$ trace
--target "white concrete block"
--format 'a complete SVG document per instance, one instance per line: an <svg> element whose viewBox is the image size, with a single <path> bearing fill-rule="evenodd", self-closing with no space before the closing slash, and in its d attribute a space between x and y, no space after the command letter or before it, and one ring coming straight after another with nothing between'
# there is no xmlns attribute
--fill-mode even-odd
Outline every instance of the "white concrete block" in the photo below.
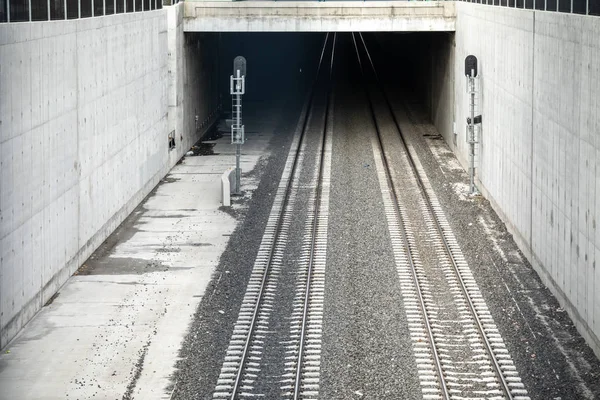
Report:
<svg viewBox="0 0 600 400"><path fill-rule="evenodd" d="M236 170L234 167L230 167L222 174L221 179L221 202L223 206L227 207L231 206L231 195L235 182Z"/></svg>

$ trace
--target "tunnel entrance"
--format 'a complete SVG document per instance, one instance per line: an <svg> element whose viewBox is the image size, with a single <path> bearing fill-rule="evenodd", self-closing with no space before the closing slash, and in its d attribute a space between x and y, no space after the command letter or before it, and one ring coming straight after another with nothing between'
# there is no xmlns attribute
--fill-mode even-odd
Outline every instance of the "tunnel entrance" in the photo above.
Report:
<svg viewBox="0 0 600 400"><path fill-rule="evenodd" d="M231 111L231 97L229 93L229 77L232 72L233 59L240 54L246 58L248 67L245 102L280 102L296 96L303 96L314 78L326 33L218 33L219 91L223 110ZM389 90L403 93L407 101L420 104L441 134L451 143L454 139L452 125L454 121L454 32L444 32L384 33L380 32L364 34L373 50L375 60L383 73L382 78ZM355 57L350 54L335 62L345 64L356 63ZM341 37L350 33L337 33Z"/></svg>
<svg viewBox="0 0 600 400"><path fill-rule="evenodd" d="M220 67L219 81L221 85L221 95L224 100L223 108L227 110L230 96L229 89L229 77L232 73L233 59L237 56L244 56L247 61L246 92L243 100L255 102L283 100L293 93L299 94L314 77L314 67L317 63L324 35L317 33L220 33L219 38L220 47L219 55Z"/></svg>

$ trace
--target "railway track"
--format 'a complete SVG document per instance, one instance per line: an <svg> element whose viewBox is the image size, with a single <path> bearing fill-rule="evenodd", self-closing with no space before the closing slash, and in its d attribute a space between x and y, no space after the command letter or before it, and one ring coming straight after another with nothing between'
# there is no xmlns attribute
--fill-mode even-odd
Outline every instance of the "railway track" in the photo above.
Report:
<svg viewBox="0 0 600 400"><path fill-rule="evenodd" d="M308 201L301 257L297 266L297 277L288 337L278 342L284 346L285 372L281 380L277 382L280 397L290 399L318 399L325 266L327 241L327 218L331 149L331 139L327 123L331 104L331 84L335 51L336 35L327 34L324 41L315 79L312 85L308 101L301 115L301 129L296 132L279 187L277 191L246 291L213 395L214 399L235 399L265 395L261 391L260 373L263 367L261 363L267 337L273 333L270 326L270 320L274 310L278 305L275 297L280 277L284 271L284 257L299 191L306 189L310 190ZM301 170L306 153L309 122L316 120L319 113L324 113L317 160L314 170L313 185L303 186L300 179ZM321 96L321 103L325 104L324 108L318 109L316 96Z"/></svg>
<svg viewBox="0 0 600 400"><path fill-rule="evenodd" d="M372 57L362 34L351 34L377 136L373 141L373 146L380 184L384 197L384 204L413 345L423 397L427 399L460 399L467 398L524 400L529 398L509 354L434 193L418 160L404 136L392 105L379 79ZM390 141L390 130L395 132L395 142L392 149L388 149ZM401 174L391 166L403 165Z"/></svg>

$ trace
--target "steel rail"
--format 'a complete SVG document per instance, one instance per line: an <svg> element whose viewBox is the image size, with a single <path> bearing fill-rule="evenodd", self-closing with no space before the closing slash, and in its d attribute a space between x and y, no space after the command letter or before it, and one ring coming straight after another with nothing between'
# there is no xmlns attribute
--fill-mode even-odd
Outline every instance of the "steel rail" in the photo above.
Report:
<svg viewBox="0 0 600 400"><path fill-rule="evenodd" d="M443 399L450 400L450 395L447 388L439 354L435 345L435 341L430 321L421 289L414 262L413 252L410 245L401 213L398 199L396 195L396 186L391 177L391 169L385 155L385 148L383 143L372 100L369 94L365 80L363 79L363 84L368 101L371 115L376 129L378 141L386 174L386 179L390 188L390 193L396 216L398 220L402 237L407 253L411 271L425 323L426 328L439 381ZM361 71L363 78L364 78L364 69L355 37L355 33L351 33Z"/></svg>
<svg viewBox="0 0 600 400"><path fill-rule="evenodd" d="M304 344L306 333L306 327L308 318L309 300L310 294L316 242L318 224L319 208L321 203L322 183L328 123L329 111L332 86L332 79L337 33L334 33L329 71L329 88L327 92L327 97L325 109L325 115L321 147L321 153L319 159L319 168L317 180L316 194L314 201L314 213L311 231L311 236L310 253L308 262L307 279L304 300L304 305L299 342L298 355L296 366L296 373L293 399L296 400L300 399L301 386L302 380L302 364L304 349Z"/></svg>
<svg viewBox="0 0 600 400"><path fill-rule="evenodd" d="M362 33L359 33L365 52L367 55L378 86L382 93L399 135L402 144L406 151L407 158L417 180L418 185L425 201L427 207L435 223L435 226L441 238L445 250L451 263L459 283L472 315L476 323L477 328L484 343L488 354L493 364L499 382L508 399L513 400L512 393L492 348L476 308L467 289L441 224L435 212L431 199L425 187L423 180L419 173L414 159L410 151L397 119L389 98L379 78L373 61L368 49Z"/></svg>
<svg viewBox="0 0 600 400"><path fill-rule="evenodd" d="M268 260L262 278L258 296L245 342L236 376L231 393L230 400L235 400L240 385L254 330L257 320L272 262L275 249L283 224L283 217L287 208L291 190L292 183L298 164L299 155L305 138L309 119L312 113L313 100L320 74L325 52L329 39L329 33L326 33L317 69L315 78L311 86L307 107L307 111L302 125L301 136L297 146L290 175L285 188L285 193L273 238L273 240L269 249Z"/></svg>

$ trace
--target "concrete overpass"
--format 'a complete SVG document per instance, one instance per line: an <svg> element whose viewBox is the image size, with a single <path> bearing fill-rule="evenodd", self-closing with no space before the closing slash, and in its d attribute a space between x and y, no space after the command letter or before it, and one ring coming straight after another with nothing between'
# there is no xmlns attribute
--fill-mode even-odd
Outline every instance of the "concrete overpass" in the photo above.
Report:
<svg viewBox="0 0 600 400"><path fill-rule="evenodd" d="M384 1L368 2L346 1L324 2L290 1L276 2L268 1L232 2L212 1L185 1L184 31L189 32L339 32L360 31L365 32L454 31L456 18L455 3L443 1L422 2Z"/></svg>

